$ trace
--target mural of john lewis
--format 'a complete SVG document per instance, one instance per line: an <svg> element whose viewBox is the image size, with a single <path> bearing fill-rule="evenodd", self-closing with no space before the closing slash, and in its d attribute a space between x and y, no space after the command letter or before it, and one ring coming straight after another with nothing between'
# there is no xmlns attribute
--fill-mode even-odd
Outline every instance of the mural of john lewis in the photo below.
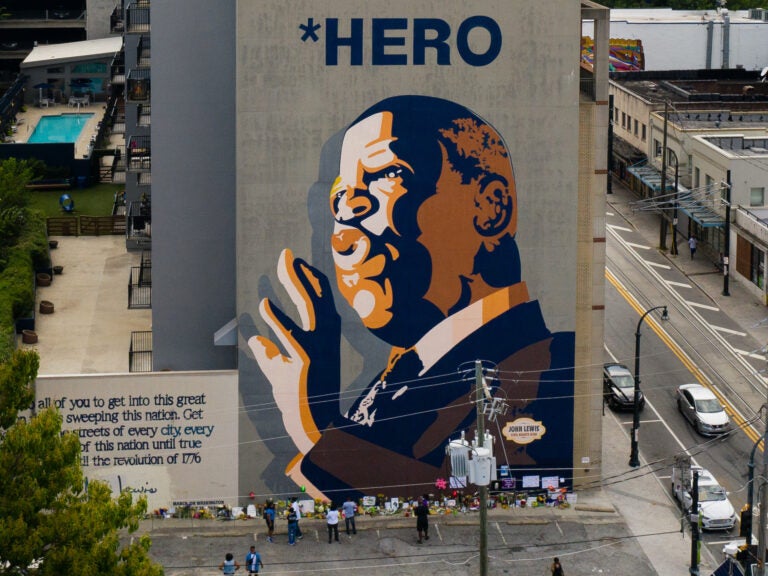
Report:
<svg viewBox="0 0 768 576"><path fill-rule="evenodd" d="M503 137L488 123L461 104L428 96L395 96L373 105L355 120L344 133L337 177L329 192L328 205L335 223L330 241L338 293L356 313L365 328L392 347L387 364L344 413L340 410L342 325L327 275L285 248L279 259L277 276L296 308L298 323L269 299L262 299L258 311L274 336L252 335L247 343L271 388L285 427L299 452L285 472L312 496L333 498L377 492L403 494L407 487L431 485L447 472L445 450L448 441L476 423L471 381L457 375L458 366L479 358L497 364L499 377L492 381L492 394L506 398L512 407L507 419L526 418L543 423L544 436L525 445L507 437L495 444L498 462L517 466L545 466L556 475L572 467L574 333L552 333L546 326L538 301L531 300L522 274L516 235L520 214L512 164ZM544 222L539 237L530 241L545 241Z"/></svg>

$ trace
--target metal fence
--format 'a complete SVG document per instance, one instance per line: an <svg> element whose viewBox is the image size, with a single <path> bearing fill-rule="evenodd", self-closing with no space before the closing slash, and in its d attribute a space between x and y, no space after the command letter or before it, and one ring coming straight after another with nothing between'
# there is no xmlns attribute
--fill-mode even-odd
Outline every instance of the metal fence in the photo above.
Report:
<svg viewBox="0 0 768 576"><path fill-rule="evenodd" d="M129 372L152 372L152 331L135 331L131 333L131 341L129 353Z"/></svg>

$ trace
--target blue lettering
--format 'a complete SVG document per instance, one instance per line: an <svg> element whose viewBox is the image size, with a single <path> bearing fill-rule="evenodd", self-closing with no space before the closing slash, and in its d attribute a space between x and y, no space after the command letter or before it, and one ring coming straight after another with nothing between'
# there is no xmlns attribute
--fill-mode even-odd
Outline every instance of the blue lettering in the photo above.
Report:
<svg viewBox="0 0 768 576"><path fill-rule="evenodd" d="M450 48L446 41L450 36L450 27L444 20L438 19L414 19L414 26L413 49L413 61L414 65L425 65L425 53L427 48L433 48L437 54L437 65L450 65ZM427 39L426 34L428 30L436 33L434 38Z"/></svg>
<svg viewBox="0 0 768 576"><path fill-rule="evenodd" d="M406 30L408 26L407 19L401 18L374 18L372 22L372 65L407 65L408 61L407 54L387 54L385 50L387 46L405 46L405 37L389 37L385 35L388 30Z"/></svg>
<svg viewBox="0 0 768 576"><path fill-rule="evenodd" d="M501 31L497 23L489 17L483 16L475 16L467 19L460 25L457 36L457 47L460 55L467 64L474 66L484 66L490 64L500 53L502 42L502 36ZM481 28L486 30L490 36L490 40L488 48L483 54L477 54L473 52L469 46L468 37L471 31L476 28Z"/></svg>
<svg viewBox="0 0 768 576"><path fill-rule="evenodd" d="M485 16L472 16L461 22L456 35L456 48L460 57L466 64L477 67L489 65L500 55L502 44L502 33L500 27L492 18ZM405 18L372 18L371 23L370 45L371 51L371 66L403 66L409 64L409 56L406 50L392 50L396 47L405 47L407 43L407 33L388 35L391 31L408 31L410 22ZM450 25L445 20L434 18L417 18L413 20L412 61L414 65L425 66L427 59L426 54L428 49L434 50L436 64L442 66L451 65L451 46L448 42L452 33ZM349 61L351 66L362 66L364 59L364 20L360 18L351 18L349 36L339 35L339 18L326 18L325 23L325 50L326 66L337 66L339 62L339 50L344 47L349 47ZM469 36L477 29L486 32L488 37L488 46L481 52L475 52L470 45Z"/></svg>
<svg viewBox="0 0 768 576"><path fill-rule="evenodd" d="M339 37L338 32L338 19L334 18L330 18L326 20L326 65L334 66L338 64L338 48L341 46L350 46L350 64L354 66L360 66L363 62L363 21L360 17L351 19L351 37Z"/></svg>

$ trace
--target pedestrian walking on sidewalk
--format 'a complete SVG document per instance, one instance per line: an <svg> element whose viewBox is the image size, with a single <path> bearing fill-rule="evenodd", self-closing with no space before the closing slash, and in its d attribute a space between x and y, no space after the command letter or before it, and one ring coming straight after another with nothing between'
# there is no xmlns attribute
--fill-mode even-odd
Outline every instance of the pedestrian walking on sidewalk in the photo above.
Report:
<svg viewBox="0 0 768 576"><path fill-rule="evenodd" d="M351 497L348 497L342 506L345 521L346 533L349 537L351 528L352 534L356 534L356 530L355 517L357 509L357 504L353 501Z"/></svg>
<svg viewBox="0 0 768 576"><path fill-rule="evenodd" d="M223 562L219 565L219 569L223 574L230 575L235 574L236 571L240 569L239 563L235 560L232 553L227 553Z"/></svg>
<svg viewBox="0 0 768 576"><path fill-rule="evenodd" d="M428 528L428 523L429 509L426 494L414 511L417 522L418 543L422 543L422 538L429 541Z"/></svg>
<svg viewBox="0 0 768 576"><path fill-rule="evenodd" d="M273 543L274 526L275 516L274 504L271 500L266 503L263 515L267 528L267 542Z"/></svg>
<svg viewBox="0 0 768 576"><path fill-rule="evenodd" d="M689 238L688 242L690 249L691 260L694 259L697 247L697 240L695 236L696 235L691 234Z"/></svg>
<svg viewBox="0 0 768 576"><path fill-rule="evenodd" d="M249 574L259 574L259 569L265 567L261 559L260 554L256 551L255 546L251 546L249 552L245 558L245 563L246 569Z"/></svg>
<svg viewBox="0 0 768 576"><path fill-rule="evenodd" d="M338 527L339 521L339 513L337 508L331 503L330 508L326 516L328 531L328 543L331 544L332 542L332 535L337 543L339 541Z"/></svg>
<svg viewBox="0 0 768 576"><path fill-rule="evenodd" d="M564 576L564 572L562 566L558 557L555 557L551 566L551 570L552 576Z"/></svg>
<svg viewBox="0 0 768 576"><path fill-rule="evenodd" d="M292 546L296 544L297 533L298 523L298 519L295 510L291 507L289 509L287 518L288 524L288 543Z"/></svg>

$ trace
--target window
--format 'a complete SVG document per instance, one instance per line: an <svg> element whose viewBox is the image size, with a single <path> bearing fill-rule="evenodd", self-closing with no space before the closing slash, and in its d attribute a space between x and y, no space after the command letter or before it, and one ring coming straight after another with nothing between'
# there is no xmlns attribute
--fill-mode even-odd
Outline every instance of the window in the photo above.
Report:
<svg viewBox="0 0 768 576"><path fill-rule="evenodd" d="M750 206L753 207L760 206L761 208L764 204L764 187L751 187L750 190Z"/></svg>
<svg viewBox="0 0 768 576"><path fill-rule="evenodd" d="M697 166L694 170L694 188L698 188L700 185L700 170Z"/></svg>
<svg viewBox="0 0 768 576"><path fill-rule="evenodd" d="M617 122L619 121L619 115L620 111L616 106L614 109L614 121Z"/></svg>
<svg viewBox="0 0 768 576"><path fill-rule="evenodd" d="M632 119L630 115L627 115L627 125L626 127L627 131L631 133L632 129Z"/></svg>
<svg viewBox="0 0 768 576"><path fill-rule="evenodd" d="M621 124L622 128L625 128L626 126L626 115L623 111L621 114Z"/></svg>
<svg viewBox="0 0 768 576"><path fill-rule="evenodd" d="M709 193L713 188L714 180L712 177L707 174L705 174L705 185L706 189Z"/></svg>
<svg viewBox="0 0 768 576"><path fill-rule="evenodd" d="M647 135L646 132L646 124L643 123L642 125L642 129L641 134L642 134L641 138L644 143L646 140Z"/></svg>
<svg viewBox="0 0 768 576"><path fill-rule="evenodd" d="M634 122L634 135L637 136L638 134L638 126L639 124L637 119L635 119Z"/></svg>
<svg viewBox="0 0 768 576"><path fill-rule="evenodd" d="M654 139L654 156L656 157L660 157L662 153L662 147L661 142L660 142L656 139Z"/></svg>

